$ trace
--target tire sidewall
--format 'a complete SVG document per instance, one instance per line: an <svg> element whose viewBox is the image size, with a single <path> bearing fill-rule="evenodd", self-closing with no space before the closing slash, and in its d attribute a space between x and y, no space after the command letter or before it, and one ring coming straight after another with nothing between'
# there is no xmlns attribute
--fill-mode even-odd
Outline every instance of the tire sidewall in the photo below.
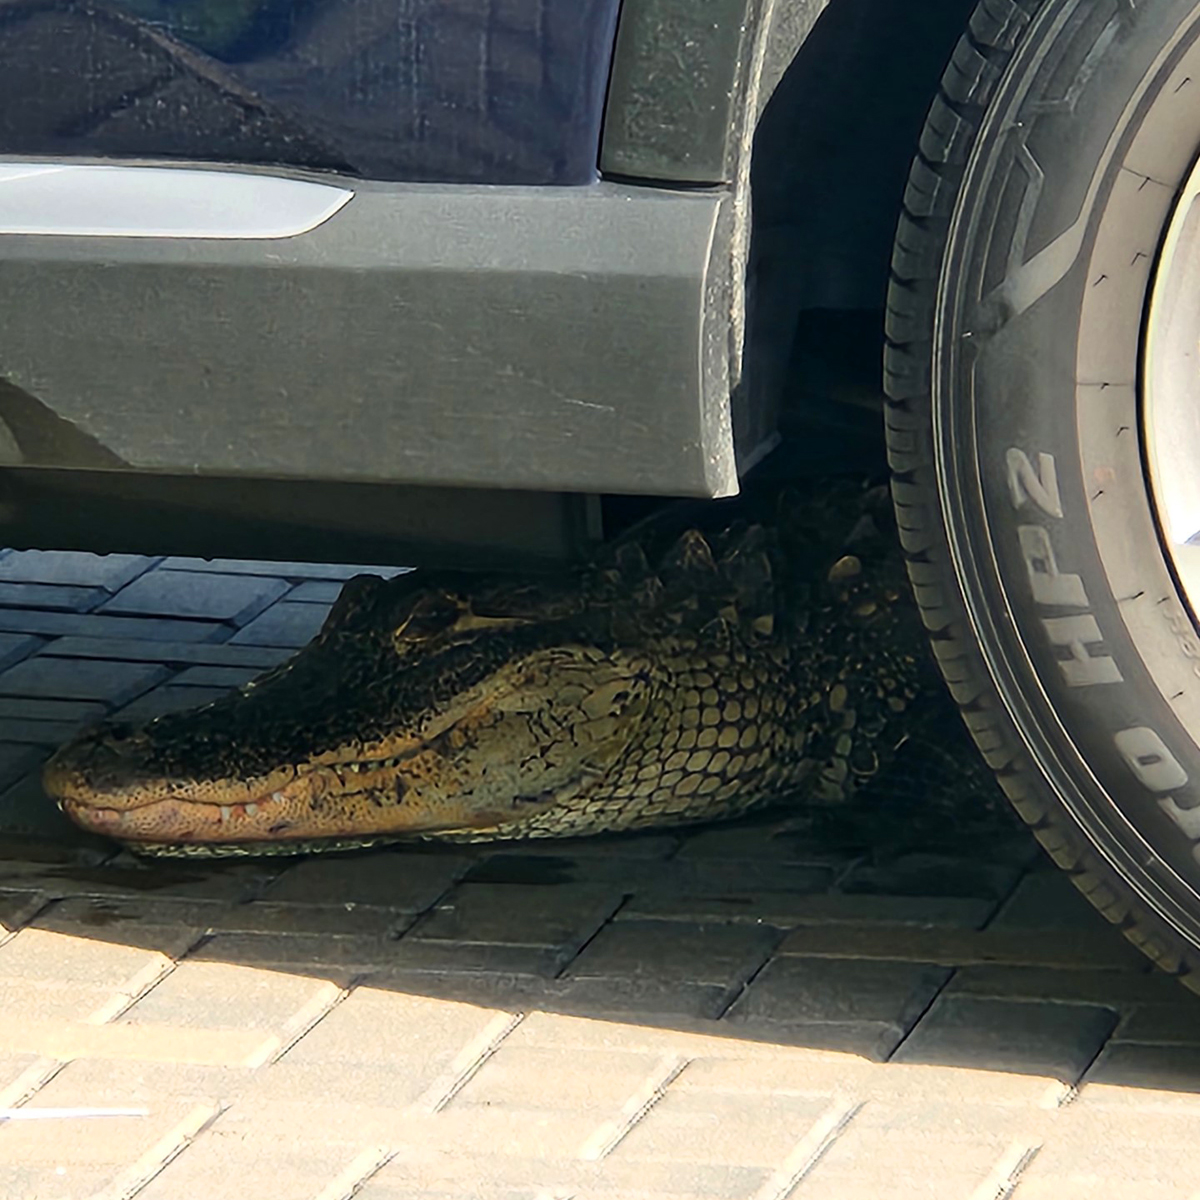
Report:
<svg viewBox="0 0 1200 1200"><path fill-rule="evenodd" d="M1190 622L1156 532L1141 451L1139 395L1143 318L1164 231L1200 144L1200 105L1171 104L1172 91L1195 62L1196 96L1200 99L1200 4L1193 0L1146 0L1136 8L1120 0L1048 0L993 95L961 187L946 252L934 339L934 438L947 531L968 613L998 690L1036 762L1091 843L1148 904L1194 944L1200 945L1200 858L1187 814L1200 807L1200 684Z"/></svg>

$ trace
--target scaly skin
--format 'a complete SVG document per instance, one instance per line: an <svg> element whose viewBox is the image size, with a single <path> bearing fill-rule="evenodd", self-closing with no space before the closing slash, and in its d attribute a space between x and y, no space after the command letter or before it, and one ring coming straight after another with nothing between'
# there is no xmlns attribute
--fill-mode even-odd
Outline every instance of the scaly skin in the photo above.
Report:
<svg viewBox="0 0 1200 1200"><path fill-rule="evenodd" d="M828 482L805 498L795 493L704 507L705 532L664 514L634 531L584 571L533 581L437 573L350 581L316 640L280 668L201 709L159 718L140 728L104 726L60 750L44 769L45 790L77 824L151 854L297 853L407 838L462 840L567 836L677 824L732 815L797 792L827 803L845 799L892 758L896 747L930 718L946 718L888 519L884 490Z"/></svg>

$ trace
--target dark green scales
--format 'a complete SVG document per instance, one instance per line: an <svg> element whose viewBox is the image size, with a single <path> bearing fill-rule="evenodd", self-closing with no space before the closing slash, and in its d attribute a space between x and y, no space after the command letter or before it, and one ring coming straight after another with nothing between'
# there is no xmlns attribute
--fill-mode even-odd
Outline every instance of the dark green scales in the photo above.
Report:
<svg viewBox="0 0 1200 1200"><path fill-rule="evenodd" d="M934 671L894 535L886 489L827 482L806 492L772 490L733 501L669 510L633 529L584 570L520 579L439 572L350 581L317 639L287 664L200 710L162 717L141 729L106 727L59 751L46 770L46 788L78 823L152 853L215 855L342 848L404 838L467 840L576 836L730 817L791 796L832 806L847 800L891 763L906 743L935 741L960 727Z"/></svg>

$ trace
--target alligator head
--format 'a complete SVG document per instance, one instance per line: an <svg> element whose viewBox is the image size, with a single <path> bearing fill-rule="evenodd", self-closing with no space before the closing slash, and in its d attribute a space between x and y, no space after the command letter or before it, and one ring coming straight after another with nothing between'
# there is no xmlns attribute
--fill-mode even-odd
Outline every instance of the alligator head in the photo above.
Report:
<svg viewBox="0 0 1200 1200"><path fill-rule="evenodd" d="M443 575L423 587L415 575L386 582L365 575L348 583L317 638L289 662L203 708L163 716L141 727L109 723L59 750L44 769L44 786L66 814L85 829L138 846L256 844L256 852L498 826L575 793L611 763L633 736L652 696L652 672L637 650L612 644L610 606L586 603L576 581L490 584Z"/></svg>

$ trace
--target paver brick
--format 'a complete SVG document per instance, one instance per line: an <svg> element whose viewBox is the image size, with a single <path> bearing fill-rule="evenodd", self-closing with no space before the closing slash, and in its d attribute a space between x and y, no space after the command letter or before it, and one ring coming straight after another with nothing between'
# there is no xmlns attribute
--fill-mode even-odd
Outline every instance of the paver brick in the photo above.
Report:
<svg viewBox="0 0 1200 1200"><path fill-rule="evenodd" d="M1124 1016L1114 1032L1113 1042L1138 1042L1187 1046L1200 1046L1200 997L1185 995L1179 996L1179 1002L1173 1005L1155 1005L1135 1008Z"/></svg>
<svg viewBox="0 0 1200 1200"><path fill-rule="evenodd" d="M545 1007L552 1012L575 1013L590 1016L608 1016L657 1022L690 1018L713 1021L728 1007L733 986L673 980L661 980L635 976L583 978L559 980L549 992Z"/></svg>
<svg viewBox="0 0 1200 1200"><path fill-rule="evenodd" d="M400 951L401 943L389 936L365 935L332 936L327 934L279 933L219 933L196 950L193 957L198 960L319 973L323 977L343 978L383 967L401 961Z"/></svg>
<svg viewBox="0 0 1200 1200"><path fill-rule="evenodd" d="M300 1014L316 1004L313 1019L338 997L326 981L279 972L256 969L227 963L189 960L179 963L167 976L119 1017L120 1023L169 1025L180 1028L240 1029L279 1031Z"/></svg>
<svg viewBox="0 0 1200 1200"><path fill-rule="evenodd" d="M126 703L165 679L169 671L160 665L92 659L87 661L40 657L27 659L0 674L0 695L29 697L36 699L95 700L117 706Z"/></svg>
<svg viewBox="0 0 1200 1200"><path fill-rule="evenodd" d="M337 905L352 902L357 905L371 905L410 912L420 912L429 908L461 878L474 861L470 856L441 852L424 853L401 849L388 849L370 853L311 858L289 868L275 880L263 898L276 902Z"/></svg>
<svg viewBox="0 0 1200 1200"><path fill-rule="evenodd" d="M0 788L8 788L47 757L46 742L40 745L18 744L0 742Z"/></svg>
<svg viewBox="0 0 1200 1200"><path fill-rule="evenodd" d="M507 1014L493 1010L359 986L283 1056L283 1064L307 1066L322 1064L345 1066L359 1064L392 1072L397 1096L405 1097L402 1103L413 1103L455 1065L455 1060L496 1026L498 1018L507 1019ZM458 1070L465 1071L471 1063L467 1061ZM448 1092L453 1077L446 1084Z"/></svg>
<svg viewBox="0 0 1200 1200"><path fill-rule="evenodd" d="M79 722L27 721L11 719L4 719L1 727L6 742L0 744L0 755L13 744L45 747L51 749L63 745L82 728L84 723ZM0 767L0 787L5 786L8 781L4 780L4 772Z"/></svg>
<svg viewBox="0 0 1200 1200"><path fill-rule="evenodd" d="M438 901L437 905L412 928L407 939L457 943L527 945L562 948L572 953L582 946L618 908L623 898L613 888L601 885L573 884L550 889L536 886L460 883Z"/></svg>
<svg viewBox="0 0 1200 1200"><path fill-rule="evenodd" d="M44 644L42 639L18 633L0 633L0 671L27 658L38 650Z"/></svg>
<svg viewBox="0 0 1200 1200"><path fill-rule="evenodd" d="M184 1197L205 1197L214 1200L245 1196L269 1196L274 1200L313 1200L323 1185L335 1177L350 1155L341 1145L322 1146L318 1140L298 1137L284 1145L267 1146L239 1135L226 1135L212 1128L137 1193L138 1200L180 1200Z"/></svg>
<svg viewBox="0 0 1200 1200"><path fill-rule="evenodd" d="M253 646L302 648L315 637L324 623L327 613L321 606L310 603L295 603L284 600L274 604L238 631L231 640L232 644Z"/></svg>
<svg viewBox="0 0 1200 1200"><path fill-rule="evenodd" d="M634 1126L612 1151L617 1159L771 1168L780 1164L830 1105L827 1097L764 1095L751 1099L722 1092L695 1090L681 1091L671 1087L645 1118Z"/></svg>
<svg viewBox="0 0 1200 1200"><path fill-rule="evenodd" d="M253 679L262 672L256 668L209 666L192 666L186 668L171 679L172 686L179 688L194 687L200 689L229 691Z"/></svg>
<svg viewBox="0 0 1200 1200"><path fill-rule="evenodd" d="M137 949L124 945L85 939L35 927L25 927L0 947L0 973L26 981L51 985L75 985L120 991L128 990L136 986L135 982L162 968L162 951ZM188 947L168 944L165 948L183 952Z"/></svg>
<svg viewBox="0 0 1200 1200"><path fill-rule="evenodd" d="M41 721L59 724L82 725L97 721L105 715L105 705L96 702L0 697L0 731L7 733L11 721Z"/></svg>
<svg viewBox="0 0 1200 1200"><path fill-rule="evenodd" d="M0 582L0 607L37 609L78 613L88 611L108 599L108 592L100 588L29 583Z"/></svg>
<svg viewBox="0 0 1200 1200"><path fill-rule="evenodd" d="M327 607L331 606L339 596L343 586L341 582L331 582L319 580L315 580L298 584L288 595L288 603L310 603L323 605Z"/></svg>
<svg viewBox="0 0 1200 1200"><path fill-rule="evenodd" d="M370 574L388 578L407 573L413 568L396 566L312 563L288 561L221 559L209 560L185 557L171 557L161 564L167 570L192 571L209 573L257 575L289 579L343 581L361 574Z"/></svg>
<svg viewBox="0 0 1200 1200"><path fill-rule="evenodd" d="M112 1165L90 1166L65 1165L52 1159L46 1162L27 1162L19 1166L6 1165L0 1161L0 1194L18 1200L76 1200L101 1194L101 1190L112 1181L118 1170Z"/></svg>
<svg viewBox="0 0 1200 1200"><path fill-rule="evenodd" d="M125 853L114 858L111 844L97 841L111 859L107 862L84 855L77 861L45 861L0 858L0 887L41 890L48 898L85 897L132 899L162 891L183 900L237 901L258 893L273 866L248 860L211 863L200 873L186 863L167 860L140 861ZM73 932L78 938L94 938L101 932L108 917L101 912L93 917L82 917Z"/></svg>
<svg viewBox="0 0 1200 1200"><path fill-rule="evenodd" d="M212 1100L231 1101L255 1078L253 1068L165 1061L116 1060L80 1058L64 1064L37 1093L40 1103L62 1107L85 1107L99 1104L109 1107L133 1107L156 1106L165 1100L189 1105Z"/></svg>
<svg viewBox="0 0 1200 1200"><path fill-rule="evenodd" d="M63 584L99 587L113 593L153 566L157 560L143 556L120 554L101 555L67 551L26 550L9 552L0 559L0 582Z"/></svg>
<svg viewBox="0 0 1200 1200"><path fill-rule="evenodd" d="M1178 1092L1200 1117L1200 1047L1122 1042L1107 1045L1095 1060L1087 1074L1080 1102L1128 1104L1129 1097L1116 1089L1143 1089L1141 1097L1146 1103L1162 1101L1152 1093Z"/></svg>
<svg viewBox="0 0 1200 1200"><path fill-rule="evenodd" d="M1069 1083L1079 1079L1099 1052L1117 1022L1112 1009L1080 1005L980 999L962 996L948 996L937 999L921 1022L895 1054L896 1061L932 1063L1054 1076Z"/></svg>
<svg viewBox="0 0 1200 1200"><path fill-rule="evenodd" d="M288 657L288 652L269 647L233 645L226 643L148 641L137 639L96 638L67 636L49 644L43 652L45 656L70 659L107 659L123 661L163 663L177 666L194 665L245 667L265 669L276 665Z"/></svg>
<svg viewBox="0 0 1200 1200"><path fill-rule="evenodd" d="M950 974L948 969L920 964L900 963L874 963L851 960L790 958L778 958L769 963L734 1004L726 1019L731 1022L790 1023L864 1021L886 1022L906 1031L927 1008Z"/></svg>
<svg viewBox="0 0 1200 1200"><path fill-rule="evenodd" d="M180 686L168 683L153 689L119 709L115 715L123 720L137 723L151 720L158 716L202 706L224 695L229 689L224 687Z"/></svg>
<svg viewBox="0 0 1200 1200"><path fill-rule="evenodd" d="M487 1060L450 1102L455 1109L508 1105L524 1110L567 1109L613 1116L661 1066L661 1057L650 1054L618 1050L574 1051L501 1045L498 1051Z"/></svg>
<svg viewBox="0 0 1200 1200"><path fill-rule="evenodd" d="M1105 926L1092 931L1060 932L1032 932L989 929L978 931L947 929L910 929L900 933L880 928L807 926L793 930L779 947L780 954L942 963L948 966L1003 963L1051 967L1126 970L1140 973L1144 968L1143 957L1114 930Z"/></svg>
<svg viewBox="0 0 1200 1200"><path fill-rule="evenodd" d="M234 905L195 904L194 918L206 921L214 933L268 933L319 936L358 936L376 938L395 938L412 923L412 914L349 902L339 906L280 904L264 901L253 901Z"/></svg>
<svg viewBox="0 0 1200 1200"><path fill-rule="evenodd" d="M124 639L135 638L148 641L221 641L230 635L230 627L218 622L98 614L6 609L0 608L0 630L36 634L52 637L73 635L94 638L110 637Z"/></svg>
<svg viewBox="0 0 1200 1200"><path fill-rule="evenodd" d="M105 1164L118 1166L137 1159L148 1150L184 1116L188 1106L159 1099L153 1110L142 1116L105 1117L70 1122L68 1137L63 1122L51 1120L16 1121L0 1124L0 1160L41 1162L59 1165L92 1167ZM57 1107L51 1085L33 1097L26 1108ZM92 1102L109 1107L108 1099L102 1097Z"/></svg>
<svg viewBox="0 0 1200 1200"><path fill-rule="evenodd" d="M163 570L159 569L136 579L101 606L100 612L189 617L224 621L242 626L289 590L289 585L281 579L252 576Z"/></svg>
<svg viewBox="0 0 1200 1200"><path fill-rule="evenodd" d="M1181 990L1178 982L1162 972L1145 969L1119 972L1071 967L1060 969L1049 967L1014 965L981 965L977 966L959 966L946 988L947 994L959 994L993 998L1043 1000L1051 996L1057 1003L1086 1003L1125 1008L1130 1005L1165 1004L1174 1005L1180 1002Z"/></svg>
<svg viewBox="0 0 1200 1200"><path fill-rule="evenodd" d="M866 864L854 867L840 884L843 891L853 893L923 896L929 894L999 900L1010 894L1023 872L1020 866L983 860L913 852L882 864ZM1029 855L1037 855L1035 845Z"/></svg>
<svg viewBox="0 0 1200 1200"><path fill-rule="evenodd" d="M47 982L13 977L6 972L7 977L0 980L0 1008L6 1021L37 1020L50 1019L65 1022L85 1022L95 1014L105 1011L114 998L117 990L110 986L96 986L67 982Z"/></svg>
<svg viewBox="0 0 1200 1200"><path fill-rule="evenodd" d="M0 891L0 939L15 931L34 917L47 901L43 894L37 891L25 890ZM2 870L4 865L0 862L0 887L3 883Z"/></svg>
<svg viewBox="0 0 1200 1200"><path fill-rule="evenodd" d="M781 926L802 925L835 926L848 925L931 928L942 927L980 929L995 909L994 901L954 897L920 897L778 892L740 892L722 889L705 894L665 887L640 890L621 908L616 919L644 918L763 922Z"/></svg>
<svg viewBox="0 0 1200 1200"><path fill-rule="evenodd" d="M1100 914L1086 899L1063 872L1055 870L1039 870L1025 876L991 923L991 929L1018 930L1034 930L1042 933L1054 930L1064 930L1092 932L1109 927Z"/></svg>
<svg viewBox="0 0 1200 1200"><path fill-rule="evenodd" d="M485 857L470 872L469 879L476 882L542 884L613 882L634 893L644 889L659 894L667 890L707 896L719 891L748 897L763 891L784 892L790 895L821 892L831 886L836 874L831 867L788 863L749 864L740 860L699 859L695 860L668 859L623 854L620 842L608 842L609 853L556 853L553 844L540 853L528 853L527 849Z"/></svg>
<svg viewBox="0 0 1200 1200"><path fill-rule="evenodd" d="M664 982L686 982L716 984L738 989L766 960L779 936L774 928L713 924L648 921L623 922L605 927L570 966L567 973L570 978L648 978Z"/></svg>

